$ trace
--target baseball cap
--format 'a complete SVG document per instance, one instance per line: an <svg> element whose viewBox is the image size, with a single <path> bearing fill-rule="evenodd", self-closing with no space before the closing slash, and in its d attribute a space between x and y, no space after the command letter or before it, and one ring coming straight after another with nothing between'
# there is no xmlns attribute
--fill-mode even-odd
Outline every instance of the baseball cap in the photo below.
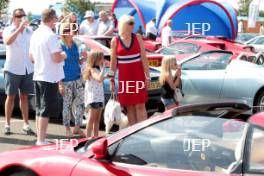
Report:
<svg viewBox="0 0 264 176"><path fill-rule="evenodd" d="M93 17L94 17L94 12L92 11L86 11L84 18Z"/></svg>

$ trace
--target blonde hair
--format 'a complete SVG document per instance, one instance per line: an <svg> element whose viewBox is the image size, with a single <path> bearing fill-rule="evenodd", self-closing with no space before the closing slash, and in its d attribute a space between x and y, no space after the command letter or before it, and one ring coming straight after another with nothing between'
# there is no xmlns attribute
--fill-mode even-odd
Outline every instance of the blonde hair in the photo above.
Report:
<svg viewBox="0 0 264 176"><path fill-rule="evenodd" d="M127 33L128 29L127 31L127 26L129 22L133 21L134 23L134 17L127 15L123 15L123 17L122 15L118 21L118 31L119 35L121 35L125 33Z"/></svg>
<svg viewBox="0 0 264 176"><path fill-rule="evenodd" d="M161 72L159 80L160 84L163 85L165 84L168 77L172 75L171 71L174 64L177 64L176 57L174 56L164 56L162 60L161 68Z"/></svg>
<svg viewBox="0 0 264 176"><path fill-rule="evenodd" d="M91 78L91 69L102 59L104 59L104 53L100 51L94 50L93 50L89 53L87 63L86 62L86 67L83 74L83 79L86 80L90 80Z"/></svg>

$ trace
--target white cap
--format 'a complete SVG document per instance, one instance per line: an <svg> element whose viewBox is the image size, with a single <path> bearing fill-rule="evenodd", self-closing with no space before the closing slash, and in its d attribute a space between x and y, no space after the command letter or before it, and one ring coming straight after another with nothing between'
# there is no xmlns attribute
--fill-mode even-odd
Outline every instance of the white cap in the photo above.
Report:
<svg viewBox="0 0 264 176"><path fill-rule="evenodd" d="M92 11L86 11L84 18L93 17L94 19L94 12Z"/></svg>

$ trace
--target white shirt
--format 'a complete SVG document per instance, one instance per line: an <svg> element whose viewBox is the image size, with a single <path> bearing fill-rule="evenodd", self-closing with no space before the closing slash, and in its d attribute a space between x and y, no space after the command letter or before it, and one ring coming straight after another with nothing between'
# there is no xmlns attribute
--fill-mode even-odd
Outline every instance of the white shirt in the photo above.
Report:
<svg viewBox="0 0 264 176"><path fill-rule="evenodd" d="M243 31L243 22L240 21L238 24L238 33L242 33Z"/></svg>
<svg viewBox="0 0 264 176"><path fill-rule="evenodd" d="M158 32L154 22L152 21L151 21L147 23L146 26L146 34L151 33L155 35L157 35Z"/></svg>
<svg viewBox="0 0 264 176"><path fill-rule="evenodd" d="M98 27L98 23L95 19L94 22L90 24L87 20L85 20L81 23L80 28L80 33L81 35L96 36L97 34Z"/></svg>
<svg viewBox="0 0 264 176"><path fill-rule="evenodd" d="M89 104L97 102L101 102L104 103L104 93L103 82L101 82L97 81L92 78L90 80L86 80L85 85L85 96L84 94L85 108ZM100 73L100 71L96 69L96 72Z"/></svg>
<svg viewBox="0 0 264 176"><path fill-rule="evenodd" d="M17 75L25 75L27 70L28 74L32 73L34 68L32 62L29 57L29 51L30 39L32 35L32 30L29 28L25 28L23 32L18 34L15 40L12 44L6 46L6 61L4 67L4 71L7 71ZM18 29L13 25L10 26L5 28L3 32L3 37L4 41L13 33Z"/></svg>
<svg viewBox="0 0 264 176"><path fill-rule="evenodd" d="M169 26L165 26L162 30L162 46L166 46L165 47L169 46L170 42L169 39L171 35L172 32L172 28Z"/></svg>
<svg viewBox="0 0 264 176"><path fill-rule="evenodd" d="M33 34L30 43L30 51L29 51L32 55L34 59L34 70L33 80L38 81L43 81L48 82L55 83L63 79L64 78L63 63L57 63L53 61L52 56L53 53L60 52L62 51L58 37L52 30L51 28L45 25L40 25L40 26Z"/></svg>
<svg viewBox="0 0 264 176"><path fill-rule="evenodd" d="M100 36L104 35L104 33L108 31L110 29L114 29L114 25L112 21L110 20L109 20L105 22L100 21L98 27L97 35Z"/></svg>
<svg viewBox="0 0 264 176"><path fill-rule="evenodd" d="M260 28L259 34L262 35L264 35L264 28L263 24Z"/></svg>

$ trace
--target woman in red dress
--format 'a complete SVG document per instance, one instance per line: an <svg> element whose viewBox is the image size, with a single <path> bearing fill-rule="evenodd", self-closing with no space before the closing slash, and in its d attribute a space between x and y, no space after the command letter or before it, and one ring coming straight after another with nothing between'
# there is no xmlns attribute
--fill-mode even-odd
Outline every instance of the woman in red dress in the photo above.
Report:
<svg viewBox="0 0 264 176"><path fill-rule="evenodd" d="M145 106L145 102L149 99L148 98L147 90L150 84L150 80L148 63L145 52L143 41L140 35L133 34L134 24L134 18L127 15L125 15L120 18L118 25L119 35L113 38L111 42L111 54L110 75L113 75L118 67L118 101L120 102L121 106L126 107L129 125L132 125L136 123L144 120L147 118L147 114ZM113 78L112 77L110 87L111 91L115 91L115 87Z"/></svg>

